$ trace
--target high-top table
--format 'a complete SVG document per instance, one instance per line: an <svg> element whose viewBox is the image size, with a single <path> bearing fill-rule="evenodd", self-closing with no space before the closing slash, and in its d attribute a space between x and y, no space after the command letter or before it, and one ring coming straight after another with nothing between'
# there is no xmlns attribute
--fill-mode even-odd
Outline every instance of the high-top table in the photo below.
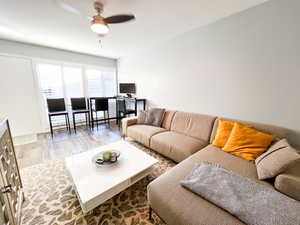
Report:
<svg viewBox="0 0 300 225"><path fill-rule="evenodd" d="M68 170L73 180L78 198L83 212L87 212L93 209L127 188L141 179L147 176L151 172L152 168L158 161L144 152L138 149L128 142L122 140L108 145L102 146L98 148L66 158L65 163ZM108 165L96 166L92 161L93 156L102 151L106 151L108 150L117 150L121 152L118 162Z"/></svg>
<svg viewBox="0 0 300 225"><path fill-rule="evenodd" d="M129 99L134 100L135 104L135 110L136 108L135 115L137 115L137 107L138 103L142 103L143 105L143 110L147 109L146 108L146 104L147 100L144 98L132 98L113 96L115 97L104 97L107 98L109 100L114 100L116 103L116 116L114 117L110 117L108 120L115 119L117 124L120 118L118 111L117 100L120 99ZM93 108L93 101L98 98L103 98L101 97L89 97L88 100L88 107L90 110L90 119L92 127L93 129L94 125L94 122L106 121L107 119L100 119L96 120L93 115L92 106Z"/></svg>

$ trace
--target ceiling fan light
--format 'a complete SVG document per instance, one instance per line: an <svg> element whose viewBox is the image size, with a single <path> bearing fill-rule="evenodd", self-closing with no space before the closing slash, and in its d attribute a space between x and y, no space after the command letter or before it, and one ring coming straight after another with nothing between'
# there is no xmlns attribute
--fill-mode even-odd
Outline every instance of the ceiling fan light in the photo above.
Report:
<svg viewBox="0 0 300 225"><path fill-rule="evenodd" d="M100 35L104 35L108 33L109 32L109 28L106 23L102 20L97 19L93 19L91 23L91 30L96 33Z"/></svg>

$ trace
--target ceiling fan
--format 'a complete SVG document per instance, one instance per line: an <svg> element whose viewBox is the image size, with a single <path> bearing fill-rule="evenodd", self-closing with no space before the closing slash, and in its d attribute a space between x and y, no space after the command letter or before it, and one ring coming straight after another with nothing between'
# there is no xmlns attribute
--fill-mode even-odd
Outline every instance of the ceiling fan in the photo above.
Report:
<svg viewBox="0 0 300 225"><path fill-rule="evenodd" d="M98 1L95 1L94 3L94 7L97 13L97 15L93 16L92 20L91 21L91 30L101 36L103 36L109 32L109 28L108 24L114 24L127 22L135 19L135 16L132 14L123 14L115 15L108 17L105 18L101 15L103 11L104 6L102 2Z"/></svg>
<svg viewBox="0 0 300 225"><path fill-rule="evenodd" d="M109 24L114 24L127 22L135 19L135 16L132 14L123 14L115 15L105 18L101 15L103 13L104 5L102 1L105 1L103 0L96 0L94 3L94 7L96 11L97 14L93 17L87 16L88 19L91 23L91 28L93 32L97 33L101 37L106 35L109 31ZM62 8L63 9L71 13L86 17L86 16L82 15L82 14L79 9L73 7L63 0L54 0L56 4Z"/></svg>

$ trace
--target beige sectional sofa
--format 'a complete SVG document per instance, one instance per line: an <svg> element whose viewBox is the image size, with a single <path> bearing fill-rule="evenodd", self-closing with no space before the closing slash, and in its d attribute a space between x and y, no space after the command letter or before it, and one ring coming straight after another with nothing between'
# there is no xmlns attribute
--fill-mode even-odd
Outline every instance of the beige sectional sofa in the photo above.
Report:
<svg viewBox="0 0 300 225"><path fill-rule="evenodd" d="M212 116L183 112L167 111L164 116L163 123L161 128L153 127L146 125L136 125L137 118L129 118L123 120L123 134L132 138L150 148L175 161L180 163L176 166L150 183L148 186L148 200L153 210L169 225L239 225L244 223L222 209L182 187L179 183L185 176L189 174L195 165L204 161L218 163L223 167L234 172L264 185L282 190L291 197L300 200L300 168L294 168L276 177L274 183L259 180L255 164L248 161L225 152L211 144L214 139L218 125L219 118ZM283 138L287 136L287 130L279 127L249 122L239 121L248 124L261 131Z"/></svg>
<svg viewBox="0 0 300 225"><path fill-rule="evenodd" d="M216 117L205 115L184 112L166 111L161 128L145 125L136 125L137 120L136 118L123 120L123 134L136 140L146 146L177 162L181 161L208 145L212 128Z"/></svg>

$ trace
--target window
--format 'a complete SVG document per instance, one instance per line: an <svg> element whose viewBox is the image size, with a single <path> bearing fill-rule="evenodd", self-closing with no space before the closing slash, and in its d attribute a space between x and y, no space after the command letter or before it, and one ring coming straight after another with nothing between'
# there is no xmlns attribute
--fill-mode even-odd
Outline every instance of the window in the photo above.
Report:
<svg viewBox="0 0 300 225"><path fill-rule="evenodd" d="M38 64L37 68L37 72L39 76L40 86L40 91L42 95L42 105L43 109L41 110L47 112L47 98L64 98L64 93L62 75L62 71L60 66L59 65L49 64ZM56 125L62 124L64 122L64 118L61 116L57 117L53 117L53 124ZM47 124L48 121L45 118L43 124Z"/></svg>
<svg viewBox="0 0 300 225"><path fill-rule="evenodd" d="M114 72L107 72L95 69L87 69L86 71L88 95L90 97L111 97L116 95L117 93L117 84L116 77Z"/></svg>
<svg viewBox="0 0 300 225"><path fill-rule="evenodd" d="M49 98L61 98L64 96L63 91L62 77L62 72L60 66L47 64L38 64L37 68L37 72L39 76L40 84L40 89L44 99Z"/></svg>
<svg viewBox="0 0 300 225"><path fill-rule="evenodd" d="M66 94L66 96L68 99L74 97L84 97L83 84L83 79L82 68L78 67L64 67L63 70L64 82Z"/></svg>
<svg viewBox="0 0 300 225"><path fill-rule="evenodd" d="M71 105L70 98L81 97L109 97L117 95L117 89L116 72L110 68L110 70L98 68L92 68L81 66L73 66L58 64L37 63L36 68L42 99L41 110L44 115L42 119L45 129L48 129L47 104L46 98L64 98L65 100L67 110L71 113ZM59 125L64 124L64 118L57 118L53 117L54 124ZM85 117L78 116L78 119Z"/></svg>
<svg viewBox="0 0 300 225"><path fill-rule="evenodd" d="M114 73L110 72L103 72L103 76L102 78L103 80L104 96L116 96L117 94L117 85L116 76L114 76Z"/></svg>
<svg viewBox="0 0 300 225"><path fill-rule="evenodd" d="M104 97L103 87L102 80L102 75L101 71L92 69L88 69L86 70L87 84L88 92L87 92L89 97Z"/></svg>

